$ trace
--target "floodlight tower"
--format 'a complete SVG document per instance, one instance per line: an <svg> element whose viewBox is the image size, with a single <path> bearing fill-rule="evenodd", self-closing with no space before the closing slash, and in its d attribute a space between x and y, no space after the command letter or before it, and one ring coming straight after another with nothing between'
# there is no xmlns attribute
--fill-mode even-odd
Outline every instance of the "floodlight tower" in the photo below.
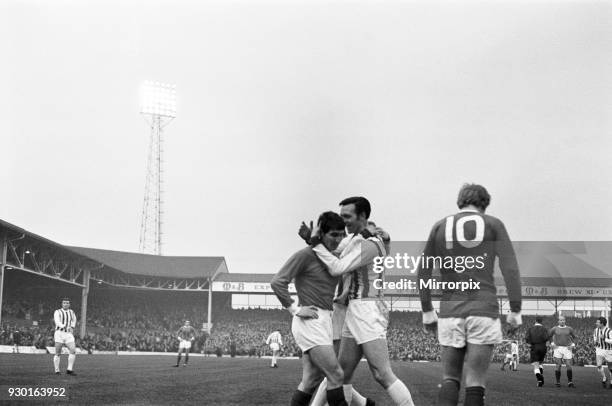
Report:
<svg viewBox="0 0 612 406"><path fill-rule="evenodd" d="M163 179L163 153L162 142L163 130L176 116L176 85L149 81L145 81L142 87L141 96L141 112L150 128L150 136L144 198L141 220L139 248L140 252L161 255L162 251Z"/></svg>

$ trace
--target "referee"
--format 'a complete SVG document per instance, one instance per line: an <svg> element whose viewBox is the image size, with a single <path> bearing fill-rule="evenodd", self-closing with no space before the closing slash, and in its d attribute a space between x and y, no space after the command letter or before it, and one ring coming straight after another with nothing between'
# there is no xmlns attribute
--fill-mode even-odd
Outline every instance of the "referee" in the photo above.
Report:
<svg viewBox="0 0 612 406"><path fill-rule="evenodd" d="M547 351L546 343L549 338L548 331L542 324L542 316L537 316L535 320L535 325L528 329L525 339L526 343L530 345L530 361L534 369L533 370L537 380L537 386L542 387L544 383L544 380L542 364L546 355Z"/></svg>

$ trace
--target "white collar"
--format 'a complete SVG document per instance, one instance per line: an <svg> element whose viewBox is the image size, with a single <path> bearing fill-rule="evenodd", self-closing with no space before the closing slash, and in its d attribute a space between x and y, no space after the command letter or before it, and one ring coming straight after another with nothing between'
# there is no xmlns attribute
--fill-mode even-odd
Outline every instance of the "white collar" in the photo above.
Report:
<svg viewBox="0 0 612 406"><path fill-rule="evenodd" d="M479 213L479 211L475 209L471 209L471 208L466 207L464 208L459 210L460 214L462 212L472 212Z"/></svg>

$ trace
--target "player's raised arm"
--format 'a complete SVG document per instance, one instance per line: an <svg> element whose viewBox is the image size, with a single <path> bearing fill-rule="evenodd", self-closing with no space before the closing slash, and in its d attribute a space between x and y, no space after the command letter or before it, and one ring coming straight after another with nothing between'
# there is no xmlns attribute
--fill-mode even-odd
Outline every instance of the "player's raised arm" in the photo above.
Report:
<svg viewBox="0 0 612 406"><path fill-rule="evenodd" d="M371 238L367 239L355 236L352 244L346 248L347 250L342 258L338 258L332 253L322 244L317 244L313 249L317 256L326 266L329 272L333 276L339 276L356 269L371 264L375 257L386 256L386 252L383 243L377 238Z"/></svg>

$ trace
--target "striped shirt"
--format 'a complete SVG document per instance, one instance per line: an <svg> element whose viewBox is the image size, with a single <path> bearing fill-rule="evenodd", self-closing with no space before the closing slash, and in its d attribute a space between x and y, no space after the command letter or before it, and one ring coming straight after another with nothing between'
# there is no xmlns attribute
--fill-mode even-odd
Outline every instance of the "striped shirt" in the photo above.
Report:
<svg viewBox="0 0 612 406"><path fill-rule="evenodd" d="M612 339L612 329L606 327L601 328L596 328L594 331L594 336L593 336L595 343L595 347L606 350L612 350L612 344L604 342L607 339Z"/></svg>
<svg viewBox="0 0 612 406"><path fill-rule="evenodd" d="M269 344L276 343L280 345L282 345L282 339L281 334L277 331L273 331L268 337L266 341L266 344Z"/></svg>
<svg viewBox="0 0 612 406"><path fill-rule="evenodd" d="M350 284L348 287L348 296L349 300L370 298L382 298L383 294L382 289L373 289L373 283L375 279L383 279L383 273L378 273L374 272L374 258L379 257L384 257L387 255L386 248L382 241L378 238L374 237L365 239L359 234L354 236L344 249L338 258L328 251L323 244L318 244L313 250L319 258L327 267L332 276L342 275L346 273L350 273Z"/></svg>
<svg viewBox="0 0 612 406"><path fill-rule="evenodd" d="M73 310L71 309L66 310L62 309L57 309L54 313L55 329L66 332L70 328L74 329L76 325L76 316Z"/></svg>

